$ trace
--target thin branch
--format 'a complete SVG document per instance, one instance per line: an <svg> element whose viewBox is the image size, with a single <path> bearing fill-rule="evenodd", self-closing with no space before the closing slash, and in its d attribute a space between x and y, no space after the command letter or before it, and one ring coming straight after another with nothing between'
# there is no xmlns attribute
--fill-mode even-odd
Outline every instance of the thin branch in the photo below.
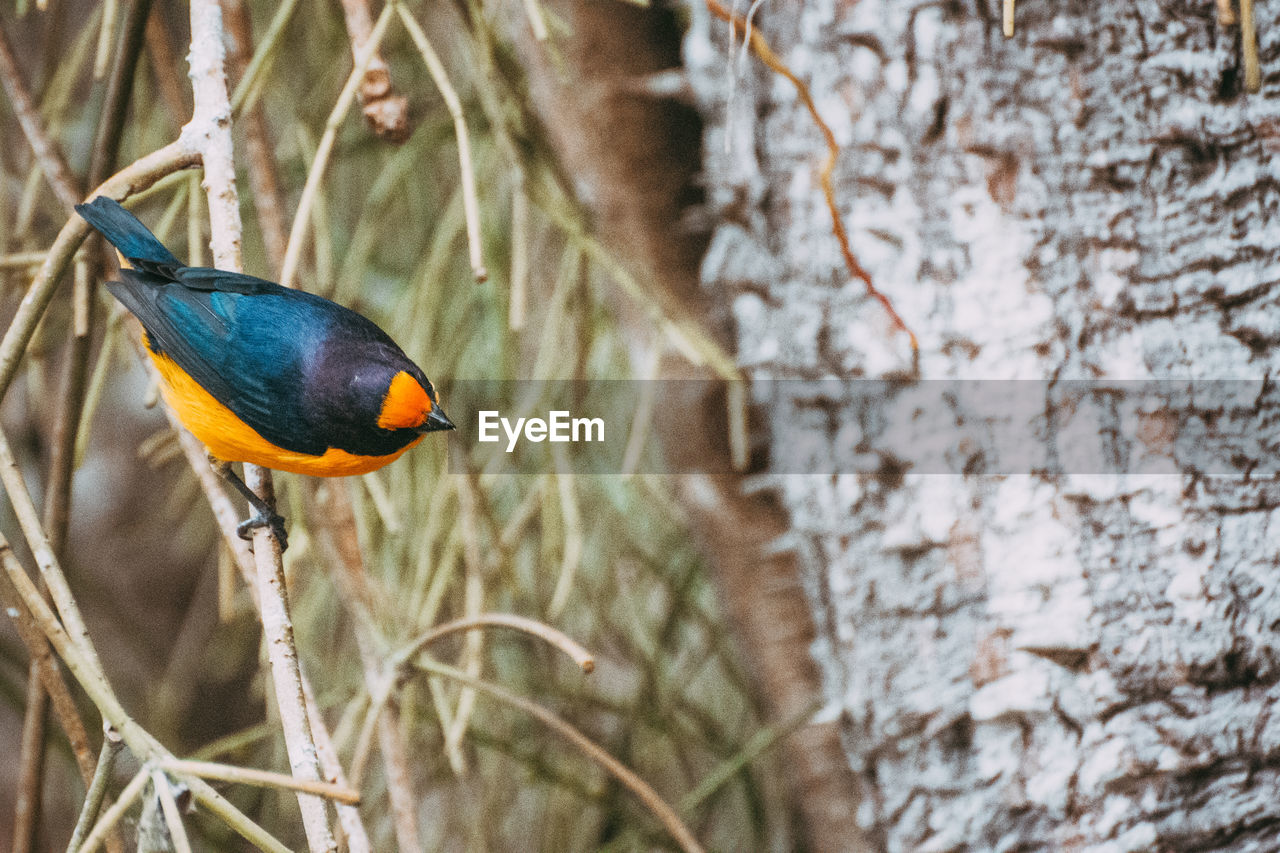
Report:
<svg viewBox="0 0 1280 853"><path fill-rule="evenodd" d="M662 824L673 838L686 853L701 853L703 848L672 807L663 800L645 781L580 731L550 710L526 698L513 693L499 686L471 676L456 668L428 659L417 662L420 668L435 675L456 681L463 685L488 695L535 718L574 745L614 777L637 797Z"/></svg>
<svg viewBox="0 0 1280 853"><path fill-rule="evenodd" d="M68 851L75 851L80 848L97 818L106 794L107 786L111 779L116 760L124 744L118 732L108 724L104 729L104 739L92 780L88 787L87 794L68 846Z"/></svg>
<svg viewBox="0 0 1280 853"><path fill-rule="evenodd" d="M192 853L192 848L188 839L183 821L167 777L160 769L153 769L151 775L153 786L160 802L165 825L168 830L174 853Z"/></svg>
<svg viewBox="0 0 1280 853"><path fill-rule="evenodd" d="M82 777L90 784L94 771L94 759L88 735L75 702L63 678L47 639L10 582L6 579L0 579L0 604L11 617L30 659L38 664L38 671L45 692L49 695L54 713L67 736Z"/></svg>
<svg viewBox="0 0 1280 853"><path fill-rule="evenodd" d="M55 143L49 136L35 104L22 78L20 69L15 55L4 31L0 28L0 80L34 156L55 195L68 212L81 200L76 188L76 183Z"/></svg>
<svg viewBox="0 0 1280 853"><path fill-rule="evenodd" d="M75 850L79 853L93 853L124 815L143 795L149 776L148 768L143 767L134 777L121 793L117 801L104 812L80 847L68 847L68 853Z"/></svg>
<svg viewBox="0 0 1280 853"><path fill-rule="evenodd" d="M1256 25L1253 7L1253 0L1240 0L1240 13L1239 17L1244 73L1244 88L1251 93L1257 93L1261 87L1261 76Z"/></svg>
<svg viewBox="0 0 1280 853"><path fill-rule="evenodd" d="M467 228L470 262L476 282L484 282L488 276L483 259L480 235L479 208L468 131L460 100L449 79L443 64L418 23L406 6L400 5L398 10L403 23L420 52L432 78L446 104L453 121L458 147L460 166L460 174Z"/></svg>
<svg viewBox="0 0 1280 853"><path fill-rule="evenodd" d="M584 548L581 515L572 476L557 471L554 475L559 496L564 531L562 560L555 588L547 612L550 619L557 619L566 605L581 564Z"/></svg>
<svg viewBox="0 0 1280 853"><path fill-rule="evenodd" d="M360 82L359 93L365 117L377 135L392 142L401 143L409 138L411 131L408 119L408 102L406 98L395 93L392 86L389 67L378 51L376 42L373 51L365 65ZM342 0L345 21L350 40L353 62L358 63L366 46L374 39L369 0Z"/></svg>
<svg viewBox="0 0 1280 853"><path fill-rule="evenodd" d="M248 174L259 227L263 240L267 258L275 275L279 275L287 244L284 195L274 155L265 109L261 101L256 101L243 113L241 121L244 133ZM244 80L252 50L251 22L244 0L222 0L230 43L228 62L234 74Z"/></svg>
<svg viewBox="0 0 1280 853"><path fill-rule="evenodd" d="M351 785L359 786L376 732L383 763L394 832L399 849L407 852L422 849L416 818L416 804L420 801L413 789L411 773L406 762L406 750L395 707L389 703L393 679L382 674L377 637L368 603L373 599L358 542L355 515L347 490L335 484L323 492L326 499L322 513L312 509L311 515L325 517L329 522L317 531L317 541L343 602L353 617L354 632L366 686L371 698L371 705L358 739L351 763ZM314 488L307 490L313 508L320 508L321 490Z"/></svg>
<svg viewBox="0 0 1280 853"><path fill-rule="evenodd" d="M507 613L485 613L474 617L456 619L435 627L416 638L390 658L390 665L396 668L403 667L437 641L453 634L499 627L520 631L542 640L570 657L586 673L591 673L595 666L594 656L585 648L570 637L557 629L539 621Z"/></svg>
<svg viewBox="0 0 1280 853"><path fill-rule="evenodd" d="M280 283L286 287L291 287L297 270L312 206L336 139L337 130L349 110L364 71L378 47L389 23L395 3L388 1L379 17L362 54L358 59L329 115L301 195L290 232Z"/></svg>
<svg viewBox="0 0 1280 853"><path fill-rule="evenodd" d="M171 773L246 785L304 792L330 799L338 803L360 805L360 793L350 788L326 782L297 779L286 774L213 762L175 759L164 759L157 762L158 767Z"/></svg>
<svg viewBox="0 0 1280 853"><path fill-rule="evenodd" d="M63 626L17 559L7 541L0 535L0 564L37 624L108 723L117 729L132 752L142 760L171 757L161 744L129 716L115 695L101 668L91 642L86 635L78 642ZM197 801L222 820L235 831L260 848L275 853L288 853L288 849L268 832L247 817L207 784L199 780L192 780L191 790ZM9 456L7 440L0 429L0 451ZM62 571L55 564L54 569L59 575Z"/></svg>
<svg viewBox="0 0 1280 853"><path fill-rule="evenodd" d="M302 684L308 713L316 742L317 753L325 776L329 782L340 787L355 790L345 775L335 746L326 726L320 709L304 670ZM346 838L348 853L371 853L371 844L357 807L340 803L335 806L339 823Z"/></svg>

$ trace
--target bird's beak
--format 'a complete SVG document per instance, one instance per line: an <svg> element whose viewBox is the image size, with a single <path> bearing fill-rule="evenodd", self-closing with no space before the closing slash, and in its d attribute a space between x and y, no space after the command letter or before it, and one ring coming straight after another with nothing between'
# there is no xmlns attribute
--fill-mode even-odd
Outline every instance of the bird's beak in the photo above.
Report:
<svg viewBox="0 0 1280 853"><path fill-rule="evenodd" d="M455 429L455 425L444 413L438 406L431 409L419 430L424 433L429 432Z"/></svg>

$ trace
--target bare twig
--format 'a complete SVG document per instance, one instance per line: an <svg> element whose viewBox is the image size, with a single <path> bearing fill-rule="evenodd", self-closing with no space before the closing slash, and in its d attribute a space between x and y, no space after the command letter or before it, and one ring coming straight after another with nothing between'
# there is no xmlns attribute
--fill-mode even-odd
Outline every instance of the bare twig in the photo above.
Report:
<svg viewBox="0 0 1280 853"><path fill-rule="evenodd" d="M286 287L292 287L299 262L312 207L335 141L338 128L349 109L364 71L379 45L389 23L394 3L388 1L376 22L371 35L338 97L326 123L325 129L317 146L316 154L303 189L291 229L280 281Z"/></svg>
<svg viewBox="0 0 1280 853"><path fill-rule="evenodd" d="M75 182L56 145L48 135L43 122L24 82L15 56L4 31L0 28L0 81L13 108L23 132L43 173L60 202L69 212L80 199Z"/></svg>
<svg viewBox="0 0 1280 853"><path fill-rule="evenodd" d="M307 708L316 742L318 756L326 779L331 783L340 787L355 790L348 780L340 762L336 748L324 722L322 714L304 671L302 681ZM348 853L371 853L371 844L366 830L361 820L357 806L338 803L336 809L339 824L346 837Z"/></svg>
<svg viewBox="0 0 1280 853"><path fill-rule="evenodd" d="M97 818L105 797L107 786L111 779L116 759L124 744L118 732L108 724L104 729L104 739L92 780L88 787L87 794L67 849L72 853L79 849Z"/></svg>
<svg viewBox="0 0 1280 853"><path fill-rule="evenodd" d="M538 638L566 654L587 674L594 670L594 656L586 649L564 633L542 622L511 614L501 613L485 613L474 617L457 619L435 627L411 641L404 649L395 653L390 660L391 666L400 667L406 665L429 646L443 638L456 633L474 631L494 627L499 627L517 630Z"/></svg>
<svg viewBox="0 0 1280 853"><path fill-rule="evenodd" d="M134 777L121 793L117 801L104 812L82 844L75 848L69 848L68 853L74 850L84 853L93 853L124 815L142 796L149 778L148 768L143 767Z"/></svg>
<svg viewBox="0 0 1280 853"><path fill-rule="evenodd" d="M262 235L267 258L275 275L279 275L287 244L284 195L276 165L265 109L258 100L244 112L241 121L244 132L248 173L259 227ZM251 57L252 43L250 18L243 0L222 0L230 43L228 62L234 74L243 80Z"/></svg>
<svg viewBox="0 0 1280 853"><path fill-rule="evenodd" d="M369 0L341 0L352 50L353 62L360 64L362 51L374 40L374 49L364 67L359 86L359 93L365 118L378 136L397 143L407 140L411 132L408 119L408 102L406 98L395 93L392 86L389 67L378 51L377 42L373 34L373 18L370 12Z"/></svg>
<svg viewBox="0 0 1280 853"><path fill-rule="evenodd" d="M377 735L384 768L395 836L400 851L422 850L416 817L416 804L420 801L414 792L397 710L390 701L393 679L381 672L378 644L371 614L367 606L372 596L357 539L355 515L347 491L335 485L326 490L323 516L330 521L318 531L318 543L341 594L340 598L354 617L355 637L371 705L359 737L351 765L351 783L358 786L370 753L373 737ZM321 497L319 489L310 489L309 496L316 507Z"/></svg>
<svg viewBox="0 0 1280 853"><path fill-rule="evenodd" d="M1244 85L1247 92L1256 93L1261 89L1261 77L1256 26L1252 0L1240 0L1240 13L1239 18L1244 71Z"/></svg>
<svg viewBox="0 0 1280 853"><path fill-rule="evenodd" d="M1015 0L1002 0L1002 23L1003 33L1006 38L1010 38L1014 35L1015 27Z"/></svg>
<svg viewBox="0 0 1280 853"><path fill-rule="evenodd" d="M520 331L525 325L529 269L529 210L528 197L524 187L524 183L521 179L514 188L512 194L510 269L508 319L508 327L513 331Z"/></svg>
<svg viewBox="0 0 1280 853"><path fill-rule="evenodd" d="M360 793L349 788L322 781L311 781L298 779L279 773L212 762L174 759L165 759L157 762L157 767L175 774L196 776L202 778L261 787L270 787L285 790L302 791L349 805L359 805Z"/></svg>
<svg viewBox="0 0 1280 853"><path fill-rule="evenodd" d="M45 691L49 695L54 713L67 736L82 777L89 785L94 771L94 760L88 735L73 698L63 678L47 639L8 579L0 579L0 604L12 618L30 659L38 664L38 673Z"/></svg>
<svg viewBox="0 0 1280 853"><path fill-rule="evenodd" d="M83 626L74 607L67 609L78 617L67 621L80 623L74 632L65 629L18 561L7 541L0 535L0 564L36 623L108 723L117 729L133 753L144 760L169 756L165 748L129 716L110 687L88 635L82 632ZM248 818L205 783L193 779L191 790L197 800L239 834L262 849L278 853L286 853L287 848L261 827ZM6 477L5 486L19 518L35 516L35 510L23 486L15 491L8 480L17 470L10 472L12 456L2 430L0 430L0 473ZM66 585L56 559L50 566L40 565L45 578L55 577L55 581L48 584L51 590ZM28 539L31 550L39 555L44 548Z"/></svg>
<svg viewBox="0 0 1280 853"><path fill-rule="evenodd" d="M398 9L401 19L420 52L434 82L440 92L453 119L459 152L460 174L468 236L469 255L474 277L479 282L485 281L488 275L483 260L480 236L479 208L468 131L460 100L449 79L443 64L418 23L406 6L400 5Z"/></svg>
<svg viewBox="0 0 1280 853"><path fill-rule="evenodd" d="M417 809L419 801L414 792L408 759L408 751L404 739L398 706L393 702L387 702L379 718L377 729L380 753L382 757L390 801L393 826L401 853L423 849L417 826Z"/></svg>
<svg viewBox="0 0 1280 853"><path fill-rule="evenodd" d="M165 825L168 830L174 853L193 853L187 836L184 824L168 779L164 772L159 769L153 769L151 775L154 790L160 802Z"/></svg>

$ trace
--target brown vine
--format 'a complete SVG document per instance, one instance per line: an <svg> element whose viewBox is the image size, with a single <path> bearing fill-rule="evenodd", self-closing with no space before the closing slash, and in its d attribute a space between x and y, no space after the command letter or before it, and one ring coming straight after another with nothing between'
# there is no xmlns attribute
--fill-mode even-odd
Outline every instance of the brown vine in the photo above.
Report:
<svg viewBox="0 0 1280 853"><path fill-rule="evenodd" d="M852 275L864 283L868 294L879 302L888 314L896 327L908 335L913 355L918 357L918 342L915 334L905 323L887 296L875 286L870 275L860 264L853 252L837 206L832 177L841 149L832 131L819 113L808 88L771 49L757 28L749 26L746 21L716 0L706 0L707 8L716 16L744 32L752 50L766 66L790 82L824 138L828 151L819 174L820 182L833 224L833 232L838 242L846 265Z"/></svg>

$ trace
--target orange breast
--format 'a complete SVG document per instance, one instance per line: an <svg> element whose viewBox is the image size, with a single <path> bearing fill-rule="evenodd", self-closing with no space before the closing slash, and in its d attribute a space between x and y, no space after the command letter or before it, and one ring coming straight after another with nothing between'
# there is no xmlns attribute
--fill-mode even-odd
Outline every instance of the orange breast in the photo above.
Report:
<svg viewBox="0 0 1280 853"><path fill-rule="evenodd" d="M222 460L246 462L273 469L309 475L330 477L363 474L385 466L422 440L421 436L392 454L374 457L354 455L332 447L320 456L299 453L281 448L269 442L210 394L167 356L150 352L163 380L162 393L166 402L184 424L208 449L211 454Z"/></svg>

